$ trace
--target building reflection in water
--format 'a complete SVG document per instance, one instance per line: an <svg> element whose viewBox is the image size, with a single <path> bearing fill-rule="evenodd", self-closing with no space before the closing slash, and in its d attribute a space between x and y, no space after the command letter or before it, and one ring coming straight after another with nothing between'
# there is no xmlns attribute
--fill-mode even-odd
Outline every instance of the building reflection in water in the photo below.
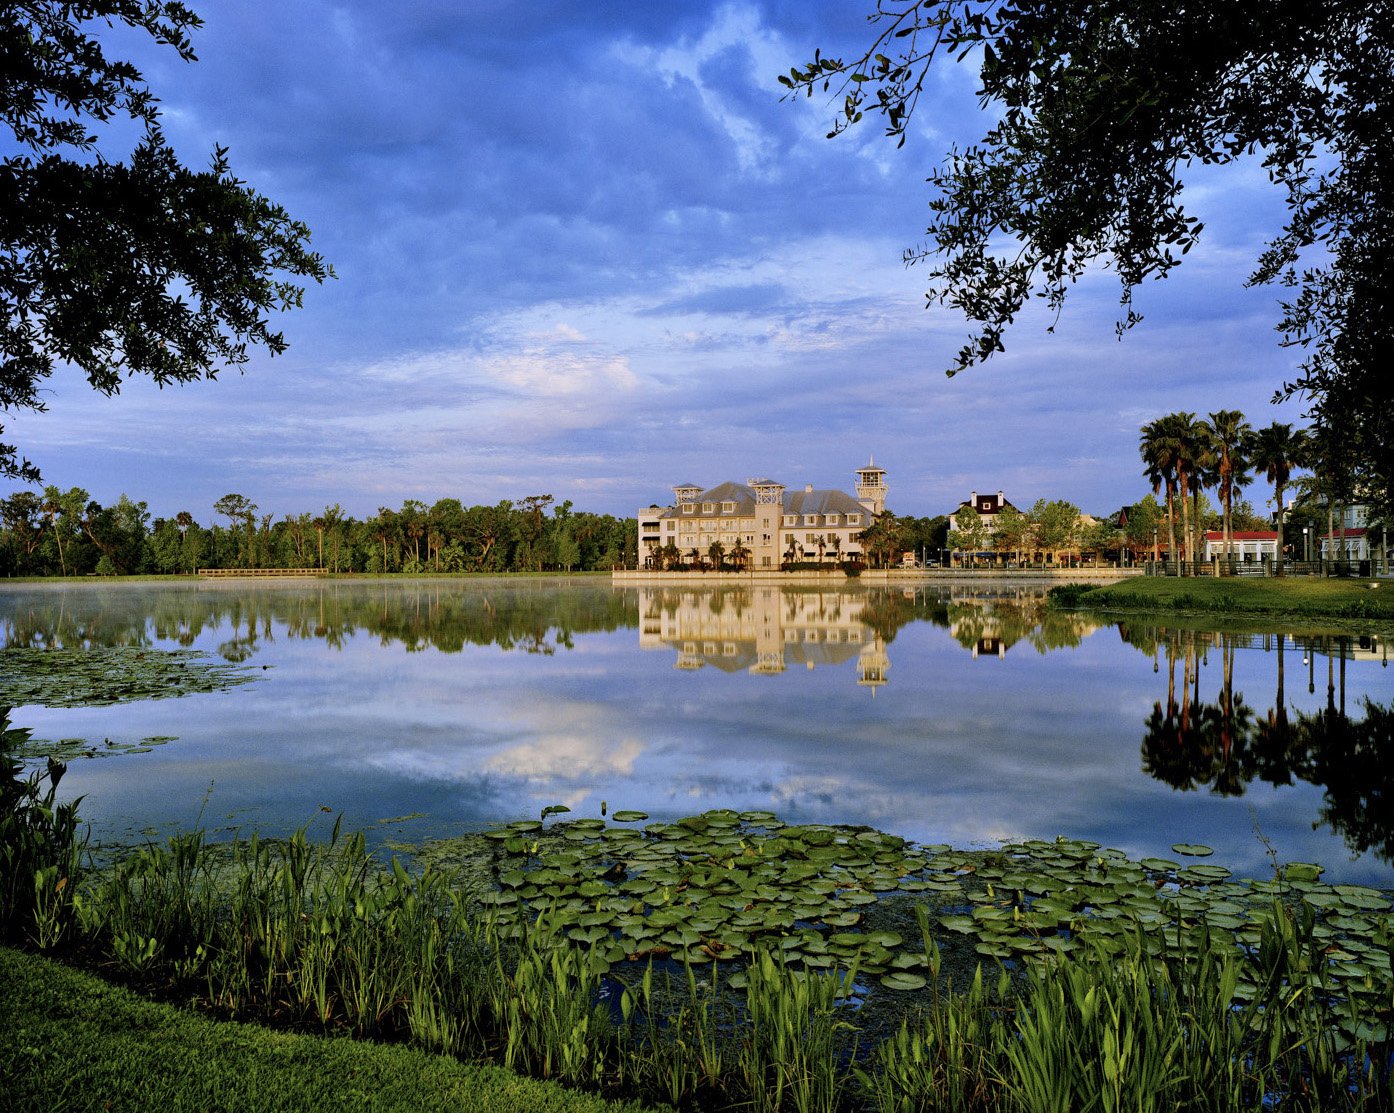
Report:
<svg viewBox="0 0 1394 1113"><path fill-rule="evenodd" d="M829 589L793 590L776 586L746 588L694 589L639 589L640 648L676 650L675 668L689 670L712 667L728 672L742 671L756 675L776 675L797 667L809 669L854 663L858 685L874 691L887 683L890 666L885 639L869 622L872 596L864 591Z"/></svg>

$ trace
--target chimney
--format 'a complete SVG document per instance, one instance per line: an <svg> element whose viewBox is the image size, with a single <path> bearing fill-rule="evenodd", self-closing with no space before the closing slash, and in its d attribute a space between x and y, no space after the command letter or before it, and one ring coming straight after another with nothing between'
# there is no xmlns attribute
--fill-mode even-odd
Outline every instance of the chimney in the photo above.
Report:
<svg viewBox="0 0 1394 1113"><path fill-rule="evenodd" d="M997 494L998 507L1000 510L1005 501L1004 496L1004 492L1000 489Z"/></svg>
<svg viewBox="0 0 1394 1113"><path fill-rule="evenodd" d="M978 494L975 490L970 493L970 498L969 502L976 507Z"/></svg>
<svg viewBox="0 0 1394 1113"><path fill-rule="evenodd" d="M813 493L814 489L813 485L811 483L805 485L805 493L809 494Z"/></svg>

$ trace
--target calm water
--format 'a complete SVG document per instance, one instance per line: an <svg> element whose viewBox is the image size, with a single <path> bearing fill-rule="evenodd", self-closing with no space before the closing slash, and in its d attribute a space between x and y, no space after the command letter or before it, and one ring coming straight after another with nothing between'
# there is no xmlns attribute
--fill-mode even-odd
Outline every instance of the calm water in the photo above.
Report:
<svg viewBox="0 0 1394 1113"><path fill-rule="evenodd" d="M1265 839L1281 859L1324 862L1328 879L1394 886L1394 748L1387 717L1366 716L1364 697L1389 706L1394 690L1382 639L1184 628L1165 616L1110 625L1048 612L1034 589L650 590L587 581L508 581L35 586L0 590L0 645L191 647L257 668L255 682L224 692L89 708L19 707L12 718L40 738L133 743L150 736L178 736L151 751L73 761L63 789L87 797L82 809L100 841L186 826L280 832L339 813L379 841L414 840L568 804L577 814L636 807L663 819L714 807L775 810L788 820L864 823L922 841L974 846L1023 837L1083 836L1137 855L1169 855L1172 842L1206 842L1236 872L1260 877L1271 871Z"/></svg>

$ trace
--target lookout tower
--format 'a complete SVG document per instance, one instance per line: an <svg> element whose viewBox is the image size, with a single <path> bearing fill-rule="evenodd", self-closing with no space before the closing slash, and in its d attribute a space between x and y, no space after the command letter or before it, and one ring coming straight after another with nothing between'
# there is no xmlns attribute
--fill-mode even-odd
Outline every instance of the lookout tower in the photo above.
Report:
<svg viewBox="0 0 1394 1113"><path fill-rule="evenodd" d="M875 516L884 513L886 495L885 470L875 465L873 456L869 464L857 470L856 492L860 503Z"/></svg>

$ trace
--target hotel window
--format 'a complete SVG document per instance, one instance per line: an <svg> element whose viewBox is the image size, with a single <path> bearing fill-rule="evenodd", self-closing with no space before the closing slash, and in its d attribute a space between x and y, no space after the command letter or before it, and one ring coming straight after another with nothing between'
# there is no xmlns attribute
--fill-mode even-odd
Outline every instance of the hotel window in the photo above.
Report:
<svg viewBox="0 0 1394 1113"><path fill-rule="evenodd" d="M695 510L695 504L689 503L684 503L682 507L683 514L692 514Z"/></svg>
<svg viewBox="0 0 1394 1113"><path fill-rule="evenodd" d="M703 513L712 513L715 508L715 504L711 502L704 502L702 505L702 509Z"/></svg>
<svg viewBox="0 0 1394 1113"><path fill-rule="evenodd" d="M830 526L834 526L838 524L839 515L835 513L826 515L826 524Z"/></svg>
<svg viewBox="0 0 1394 1113"><path fill-rule="evenodd" d="M785 515L782 523L786 526L791 526L796 525L797 519L797 515Z"/></svg>
<svg viewBox="0 0 1394 1113"><path fill-rule="evenodd" d="M722 504L722 513L729 514L734 513L735 509L735 505L734 501L724 501Z"/></svg>
<svg viewBox="0 0 1394 1113"><path fill-rule="evenodd" d="M847 524L851 526L860 525L860 514L848 514L847 519Z"/></svg>
<svg viewBox="0 0 1394 1113"><path fill-rule="evenodd" d="M669 532L673 532L676 527L676 523L672 521L668 521L666 524L666 530Z"/></svg>
<svg viewBox="0 0 1394 1113"><path fill-rule="evenodd" d="M815 514L807 514L805 517L805 526L816 526L818 516Z"/></svg>

